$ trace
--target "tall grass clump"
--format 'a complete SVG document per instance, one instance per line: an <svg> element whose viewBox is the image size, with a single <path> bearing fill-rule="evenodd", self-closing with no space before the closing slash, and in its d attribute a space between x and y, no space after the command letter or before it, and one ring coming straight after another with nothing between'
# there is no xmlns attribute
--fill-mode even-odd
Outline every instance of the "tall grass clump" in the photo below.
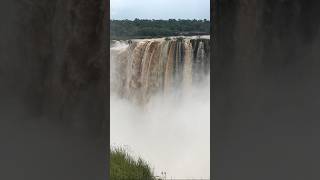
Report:
<svg viewBox="0 0 320 180"><path fill-rule="evenodd" d="M140 158L136 159L131 156L124 148L111 148L110 153L111 151L110 158L110 179L113 180L154 180L154 177L150 167L145 161Z"/></svg>

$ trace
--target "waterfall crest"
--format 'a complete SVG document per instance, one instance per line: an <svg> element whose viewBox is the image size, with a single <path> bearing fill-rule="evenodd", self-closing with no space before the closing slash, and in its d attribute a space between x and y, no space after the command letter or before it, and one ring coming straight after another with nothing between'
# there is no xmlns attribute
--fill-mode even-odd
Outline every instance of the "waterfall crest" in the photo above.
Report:
<svg viewBox="0 0 320 180"><path fill-rule="evenodd" d="M113 69L111 72L111 77L113 80L111 82L112 91L114 91L121 96L138 103L147 103L153 93L169 93L176 89L186 89L192 85L202 80L210 71L210 38L192 37L177 37L175 38L167 38L120 41L114 41L111 47L111 65Z"/></svg>

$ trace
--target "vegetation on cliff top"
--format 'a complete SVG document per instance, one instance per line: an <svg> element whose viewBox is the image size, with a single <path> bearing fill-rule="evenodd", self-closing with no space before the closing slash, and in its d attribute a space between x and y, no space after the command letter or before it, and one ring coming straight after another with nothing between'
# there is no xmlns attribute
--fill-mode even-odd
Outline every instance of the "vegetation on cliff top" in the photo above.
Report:
<svg viewBox="0 0 320 180"><path fill-rule="evenodd" d="M165 20L154 20L137 19L133 20L111 20L110 25L110 31L111 39L116 40L123 39L142 38L161 37L168 36L189 35L193 35L210 34L210 21L205 19L203 20L180 20L182 19L177 20L173 19Z"/></svg>

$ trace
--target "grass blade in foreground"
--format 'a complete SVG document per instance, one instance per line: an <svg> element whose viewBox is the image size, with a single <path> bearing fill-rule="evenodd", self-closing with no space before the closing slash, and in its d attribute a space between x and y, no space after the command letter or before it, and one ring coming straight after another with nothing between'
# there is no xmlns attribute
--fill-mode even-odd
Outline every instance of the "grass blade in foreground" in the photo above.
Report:
<svg viewBox="0 0 320 180"><path fill-rule="evenodd" d="M153 180L154 178L153 174L150 167L145 161L140 158L139 157L136 161L124 148L111 148L110 169L110 179L113 180Z"/></svg>

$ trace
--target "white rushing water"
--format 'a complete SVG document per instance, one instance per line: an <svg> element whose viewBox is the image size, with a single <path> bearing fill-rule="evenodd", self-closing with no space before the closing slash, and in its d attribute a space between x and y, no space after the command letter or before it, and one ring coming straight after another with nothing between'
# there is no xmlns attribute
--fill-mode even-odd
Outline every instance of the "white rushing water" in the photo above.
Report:
<svg viewBox="0 0 320 180"><path fill-rule="evenodd" d="M154 91L148 100L141 105L139 105L133 101L128 96L118 92L121 88L129 87L120 82L128 82L128 73L118 72L119 58L121 55L125 60L121 62L129 63L133 60L130 55L129 45L124 42L116 42L111 48L111 129L111 144L117 146L124 146L133 154L141 157L149 163L157 176L163 171L167 173L167 178L209 178L210 174L210 91L209 74L205 74L200 81L195 82L181 93L180 86L175 86L170 93L163 94L161 90L163 86L155 86L161 91ZM155 54L162 49L150 47L145 48L140 58L147 62L146 57L155 58L155 55L146 56L145 53ZM198 62L200 58L204 57L204 51L191 51L196 53L191 56L194 62ZM185 49L174 48L176 52L186 52L188 46L183 46L183 43L174 47L185 48ZM155 41L160 41L159 47L162 47L161 43L165 41L164 39L150 39L142 41L150 44ZM154 81L158 81L149 72L146 76ZM161 74L156 76L161 80L166 79L158 76L165 76L165 71ZM133 71L127 65L124 71ZM204 44L200 41L198 47L203 48ZM149 87L152 83L146 81ZM139 47L136 44L132 49ZM187 43L190 41L184 40L183 42ZM141 72L143 67L139 67ZM140 77L140 82L144 78ZM142 83L141 87L146 87ZM175 57L179 58L175 53ZM184 54L183 58L187 58ZM152 69L145 72L152 71ZM160 57L156 61L162 58Z"/></svg>

